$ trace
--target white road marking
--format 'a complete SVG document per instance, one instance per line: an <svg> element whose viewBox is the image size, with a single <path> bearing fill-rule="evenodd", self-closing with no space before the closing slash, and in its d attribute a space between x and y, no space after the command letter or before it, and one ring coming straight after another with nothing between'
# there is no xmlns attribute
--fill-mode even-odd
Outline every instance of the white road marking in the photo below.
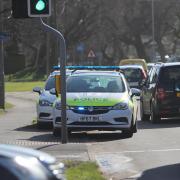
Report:
<svg viewBox="0 0 180 180"><path fill-rule="evenodd" d="M130 150L126 151L112 152L102 152L99 154L103 154L101 153L106 154L117 154L132 153L144 153L159 152L169 152L176 151L180 151L180 148L175 148L177 149L159 149L145 150ZM96 154L98 154L97 152Z"/></svg>
<svg viewBox="0 0 180 180"><path fill-rule="evenodd" d="M140 153L153 152L169 152L176 151L180 151L180 149L178 148L176 149L160 149L148 150L144 150L130 151L123 151L120 153Z"/></svg>

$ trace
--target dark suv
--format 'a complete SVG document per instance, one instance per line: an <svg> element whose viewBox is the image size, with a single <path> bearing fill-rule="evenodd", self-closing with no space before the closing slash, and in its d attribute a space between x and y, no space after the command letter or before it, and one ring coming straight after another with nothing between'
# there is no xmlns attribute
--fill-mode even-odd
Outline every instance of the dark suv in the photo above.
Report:
<svg viewBox="0 0 180 180"><path fill-rule="evenodd" d="M156 123L160 121L162 117L163 118L180 118L180 62L176 62L178 63L159 63L154 66L149 73L149 76L147 80L143 85L142 90L141 100L142 114L142 120L147 120L151 119L152 123Z"/></svg>

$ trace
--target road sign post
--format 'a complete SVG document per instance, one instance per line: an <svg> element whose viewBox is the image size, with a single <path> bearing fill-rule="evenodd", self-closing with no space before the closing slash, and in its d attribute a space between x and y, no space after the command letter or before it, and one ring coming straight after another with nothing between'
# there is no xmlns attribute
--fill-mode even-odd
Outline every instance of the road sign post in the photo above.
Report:
<svg viewBox="0 0 180 180"><path fill-rule="evenodd" d="M66 123L67 119L66 114L66 72L65 68L66 64L66 45L64 37L62 34L62 33L48 25L43 22L42 18L40 18L42 24L45 28L46 30L51 32L57 36L60 42L60 65L61 83L61 140L62 144L68 143L67 142L67 138L68 140L67 133L67 127Z"/></svg>
<svg viewBox="0 0 180 180"><path fill-rule="evenodd" d="M0 108L5 109L5 94L4 79L4 61L3 46L3 40L0 40Z"/></svg>
<svg viewBox="0 0 180 180"><path fill-rule="evenodd" d="M5 92L4 77L4 53L3 40L4 40L1 36L0 43L0 108L5 109ZM4 2L0 1L0 13L3 9L3 3ZM0 32L3 31L3 23L1 23L0 26ZM2 16L0 16L0 21L2 20Z"/></svg>

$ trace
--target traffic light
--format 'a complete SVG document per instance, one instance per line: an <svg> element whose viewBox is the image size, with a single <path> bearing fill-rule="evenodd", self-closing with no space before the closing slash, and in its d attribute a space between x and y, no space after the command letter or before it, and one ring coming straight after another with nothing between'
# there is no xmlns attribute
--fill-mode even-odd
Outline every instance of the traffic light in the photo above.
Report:
<svg viewBox="0 0 180 180"><path fill-rule="evenodd" d="M12 16L15 18L26 18L30 17L28 15L28 11L27 0L12 0Z"/></svg>
<svg viewBox="0 0 180 180"><path fill-rule="evenodd" d="M47 17L51 15L51 0L28 0L28 16L31 17Z"/></svg>

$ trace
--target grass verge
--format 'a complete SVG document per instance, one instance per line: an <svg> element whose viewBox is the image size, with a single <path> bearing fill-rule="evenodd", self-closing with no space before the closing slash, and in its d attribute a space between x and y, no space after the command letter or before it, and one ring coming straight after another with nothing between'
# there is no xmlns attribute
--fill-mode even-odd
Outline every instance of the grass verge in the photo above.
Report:
<svg viewBox="0 0 180 180"><path fill-rule="evenodd" d="M10 103L6 102L5 105L5 109L9 109L13 107L14 105ZM0 109L0 115L4 114L5 111L2 109Z"/></svg>
<svg viewBox="0 0 180 180"><path fill-rule="evenodd" d="M28 91L32 91L33 88L37 86L42 87L43 87L45 82L43 81L38 81L34 82L6 82L5 85L5 91L8 92L17 92Z"/></svg>
<svg viewBox="0 0 180 180"><path fill-rule="evenodd" d="M68 161L70 162L65 162L65 166L67 167L66 172L65 172L67 180L105 180L105 178L104 178L99 170L99 168L95 162L80 162Z"/></svg>

